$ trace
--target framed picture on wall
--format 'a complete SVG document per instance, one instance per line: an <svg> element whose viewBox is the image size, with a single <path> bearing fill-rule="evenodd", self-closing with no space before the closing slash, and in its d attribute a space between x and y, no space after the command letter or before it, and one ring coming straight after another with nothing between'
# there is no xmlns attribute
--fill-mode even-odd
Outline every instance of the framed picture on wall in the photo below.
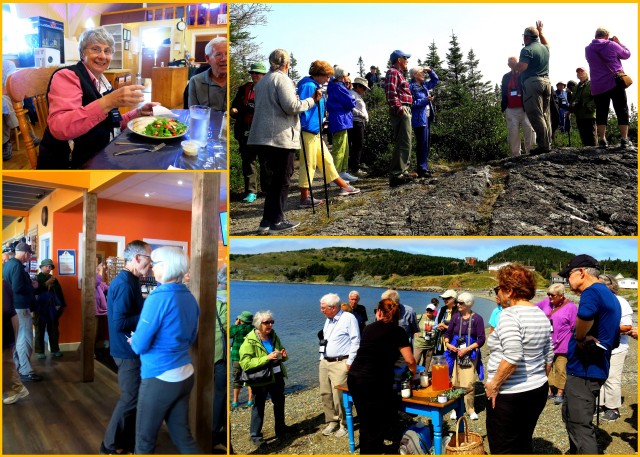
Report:
<svg viewBox="0 0 640 457"><path fill-rule="evenodd" d="M129 41L125 41L124 44L124 50L129 50Z"/></svg>
<svg viewBox="0 0 640 457"><path fill-rule="evenodd" d="M123 40L126 42L131 40L131 31L127 29L123 29Z"/></svg>
<svg viewBox="0 0 640 457"><path fill-rule="evenodd" d="M150 245L152 251L155 249L166 246L171 246L178 247L186 251L188 250L188 242L181 241L167 240L153 239L143 238L143 241Z"/></svg>

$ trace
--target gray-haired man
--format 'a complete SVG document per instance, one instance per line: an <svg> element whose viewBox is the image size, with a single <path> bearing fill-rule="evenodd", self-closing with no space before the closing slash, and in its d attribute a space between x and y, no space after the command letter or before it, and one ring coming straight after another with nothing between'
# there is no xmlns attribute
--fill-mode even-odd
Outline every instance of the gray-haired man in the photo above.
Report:
<svg viewBox="0 0 640 457"><path fill-rule="evenodd" d="M209 42L205 47L205 58L211 67L209 70L196 75L191 78L188 88L188 106L201 105L210 106L212 110L219 111L226 111L227 107L226 94L227 96L227 39L224 37L216 37Z"/></svg>
<svg viewBox="0 0 640 457"><path fill-rule="evenodd" d="M340 298L335 294L327 294L320 299L320 310L326 317L319 348L320 357L319 372L320 391L327 425L323 430L323 435L328 436L335 434L339 438L347 435L345 412L340 393L335 387L346 384L348 370L355 358L360 342L360 336L357 320L353 314L343 312L340 306Z"/></svg>

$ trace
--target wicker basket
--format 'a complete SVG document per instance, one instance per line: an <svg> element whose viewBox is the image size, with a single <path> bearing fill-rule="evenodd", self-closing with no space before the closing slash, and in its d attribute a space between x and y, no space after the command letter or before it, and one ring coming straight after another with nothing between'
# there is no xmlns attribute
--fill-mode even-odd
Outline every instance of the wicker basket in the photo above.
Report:
<svg viewBox="0 0 640 457"><path fill-rule="evenodd" d="M461 416L456 423L456 432L447 445L445 454L462 455L484 455L485 453L482 436L480 434L473 432L469 432L468 424L465 416ZM460 421L464 420L464 430L463 435L459 435Z"/></svg>

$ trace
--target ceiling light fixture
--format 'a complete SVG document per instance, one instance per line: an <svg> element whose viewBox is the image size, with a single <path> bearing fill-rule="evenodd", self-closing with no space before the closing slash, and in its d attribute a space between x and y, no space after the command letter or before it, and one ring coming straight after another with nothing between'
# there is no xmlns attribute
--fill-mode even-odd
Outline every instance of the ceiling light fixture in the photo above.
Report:
<svg viewBox="0 0 640 457"><path fill-rule="evenodd" d="M179 185L183 185L183 181L182 180L178 180L177 183Z"/></svg>
<svg viewBox="0 0 640 457"><path fill-rule="evenodd" d="M144 197L149 198L150 196L151 195L147 192L145 192Z"/></svg>

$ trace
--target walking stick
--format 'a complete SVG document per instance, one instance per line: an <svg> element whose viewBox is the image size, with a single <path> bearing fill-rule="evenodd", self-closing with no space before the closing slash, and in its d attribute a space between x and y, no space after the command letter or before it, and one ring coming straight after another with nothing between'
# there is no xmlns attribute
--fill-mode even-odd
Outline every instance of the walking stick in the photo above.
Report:
<svg viewBox="0 0 640 457"><path fill-rule="evenodd" d="M318 103L318 111L320 143L321 147L322 165L323 163L323 181L325 197L326 209L328 218L330 217L329 202L328 192L328 188L326 180L326 169L324 157L324 150L322 138L322 120L324 116L324 113L320 114L320 103Z"/></svg>
<svg viewBox="0 0 640 457"><path fill-rule="evenodd" d="M301 142L305 164L305 168L306 174L308 181L310 196L313 214L315 214L315 208L313 195L312 186L308 164L308 160L303 136L304 132L302 130L301 135ZM315 173L315 168L314 170L314 175Z"/></svg>

